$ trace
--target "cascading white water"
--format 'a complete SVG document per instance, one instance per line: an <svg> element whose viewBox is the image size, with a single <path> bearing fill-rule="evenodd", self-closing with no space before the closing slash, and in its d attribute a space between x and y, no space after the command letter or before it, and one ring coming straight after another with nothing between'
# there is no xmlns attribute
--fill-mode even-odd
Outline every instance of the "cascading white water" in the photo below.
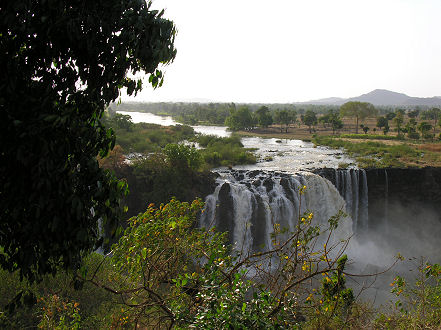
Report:
<svg viewBox="0 0 441 330"><path fill-rule="evenodd" d="M389 194L388 189L389 191L388 184L388 175L387 170L384 170L385 176L385 204L384 215L384 219L385 227L387 232L389 231L389 227L388 212L388 196Z"/></svg>
<svg viewBox="0 0 441 330"><path fill-rule="evenodd" d="M217 180L217 186L213 194L207 196L205 209L200 218L200 225L206 227L216 226L219 230L229 230L229 238L234 250L242 255L258 251L266 250L272 246L272 234L276 224L289 230L280 239L288 238L289 232L294 231L299 218L305 211L314 212L313 225L321 225L322 230L328 227L327 220L345 208L345 202L331 182L315 174L307 172L301 172L293 175L271 172L233 170L229 171L219 172L220 176ZM350 218L343 218L336 232L337 239L346 239L352 235L352 223ZM302 186L306 186L306 192L300 198L299 191Z"/></svg>
<svg viewBox="0 0 441 330"><path fill-rule="evenodd" d="M369 207L368 202L368 190L367 175L365 170L361 170L362 178L362 186L360 198L360 218L359 216L360 222L360 226L364 231L368 230L369 226L368 215L369 217L368 211Z"/></svg>
<svg viewBox="0 0 441 330"><path fill-rule="evenodd" d="M346 202L346 211L351 217L353 221L353 231L356 233L360 231L365 231L368 227L368 188L366 171L363 169L348 169L344 170L340 169L335 169L335 185L339 192Z"/></svg>

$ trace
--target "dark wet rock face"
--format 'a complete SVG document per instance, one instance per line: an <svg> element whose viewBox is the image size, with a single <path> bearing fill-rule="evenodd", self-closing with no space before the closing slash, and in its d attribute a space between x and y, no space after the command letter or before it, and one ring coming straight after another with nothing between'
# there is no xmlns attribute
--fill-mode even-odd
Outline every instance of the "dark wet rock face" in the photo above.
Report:
<svg viewBox="0 0 441 330"><path fill-rule="evenodd" d="M231 195L231 189L229 184L224 183L221 188L219 192L218 198L219 202L216 207L216 217L217 217L216 221L218 230L224 232L229 232L229 240L233 242L234 224L234 210L233 199Z"/></svg>
<svg viewBox="0 0 441 330"><path fill-rule="evenodd" d="M408 168L402 169L398 168L382 169L366 169L368 196L369 226L373 228L381 226L387 222L389 227L395 226L404 227L409 230L414 230L421 225L431 224L435 221L441 224L441 168ZM344 198L346 197L344 191L342 191L342 182L337 178L341 177L341 173L345 173L355 170L335 169L321 169L314 172L332 182L338 189Z"/></svg>

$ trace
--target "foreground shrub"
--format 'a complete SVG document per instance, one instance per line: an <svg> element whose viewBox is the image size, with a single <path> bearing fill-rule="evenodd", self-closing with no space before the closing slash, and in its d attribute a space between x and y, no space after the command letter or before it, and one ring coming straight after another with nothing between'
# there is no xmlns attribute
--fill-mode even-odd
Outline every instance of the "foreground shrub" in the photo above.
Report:
<svg viewBox="0 0 441 330"><path fill-rule="evenodd" d="M112 318L114 327L169 328L296 328L316 317L315 311L340 324L344 324L345 316L350 312L353 301L352 290L345 288L344 269L347 258L342 254L347 242L325 243L322 248L318 248L319 237L327 242L332 242L331 237L342 214L338 214L329 221L329 227L324 229L312 225L313 213L299 214L298 224L293 233L275 223L272 246L257 253L240 253L225 244L225 233L218 233L212 229L195 229L198 214L203 211L203 203L198 200L191 203L183 203L173 199L168 203L157 208L153 205L149 206L146 212L130 219L128 227L118 243L114 245L111 262L114 266L111 276L105 279L96 271L81 279L86 282L90 282L120 297L124 305ZM312 299L317 291L322 299Z"/></svg>
<svg viewBox="0 0 441 330"><path fill-rule="evenodd" d="M417 268L418 272L415 280L410 282L400 276L396 276L394 280L391 284L393 293L399 298L395 304L395 312L389 314L381 313L376 320L376 327L383 329L439 329L441 326L441 266L438 264L431 264L421 261Z"/></svg>

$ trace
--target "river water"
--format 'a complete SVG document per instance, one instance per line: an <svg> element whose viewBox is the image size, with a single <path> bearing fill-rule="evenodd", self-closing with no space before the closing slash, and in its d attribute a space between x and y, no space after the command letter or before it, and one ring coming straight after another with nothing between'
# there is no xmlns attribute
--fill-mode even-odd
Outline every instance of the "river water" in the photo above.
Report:
<svg viewBox="0 0 441 330"><path fill-rule="evenodd" d="M254 148L258 159L258 163L251 165L234 166L235 168L252 170L259 169L292 173L301 170L311 170L319 168L337 168L342 164L353 164L348 167L355 167L355 161L347 156L342 151L319 146L315 147L313 143L300 140L290 139L282 139L254 137L244 137L241 140L245 148ZM169 116L160 116L149 113L117 111L118 113L131 116L133 122L138 123L143 122L157 124L165 126L175 125L179 124ZM214 135L222 137L227 137L232 134L226 127L220 126L192 126L195 132L207 135Z"/></svg>

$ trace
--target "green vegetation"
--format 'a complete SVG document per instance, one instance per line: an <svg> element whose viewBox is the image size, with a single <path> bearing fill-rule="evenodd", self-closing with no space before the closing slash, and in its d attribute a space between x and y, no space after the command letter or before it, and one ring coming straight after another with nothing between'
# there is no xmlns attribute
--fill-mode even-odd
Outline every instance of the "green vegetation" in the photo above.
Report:
<svg viewBox="0 0 441 330"><path fill-rule="evenodd" d="M344 104L340 107L340 115L343 117L348 116L346 117L351 117L355 118L356 122L356 134L358 134L359 121L365 119L369 117L376 116L377 112L378 112L372 104L365 102L351 101Z"/></svg>
<svg viewBox="0 0 441 330"><path fill-rule="evenodd" d="M274 113L274 121L275 123L280 125L280 130L282 133L282 129L284 125L285 127L285 132L287 133L289 129L289 125L296 122L297 112L294 110L288 110L284 109L282 110L276 110Z"/></svg>
<svg viewBox="0 0 441 330"><path fill-rule="evenodd" d="M313 126L317 125L318 121L318 120L315 113L311 110L309 110L302 116L302 120L305 125L308 126L310 134L311 132L312 134L312 126Z"/></svg>
<svg viewBox="0 0 441 330"><path fill-rule="evenodd" d="M120 114L114 114L116 115L106 117L104 121L105 126L113 129L116 135L116 144L121 146L126 153L131 153L135 152L144 154L159 151L167 145L167 144L180 142L186 140L190 140L195 138L195 132L190 126L182 125L171 126L167 127L154 124L143 123L133 124L129 116L125 116Z"/></svg>
<svg viewBox="0 0 441 330"><path fill-rule="evenodd" d="M297 228L293 232L274 224L273 246L268 252L245 255L231 253L231 248L225 244L226 233L194 228L197 215L204 206L199 199L185 204L174 199L158 208L151 204L144 213L130 219L124 234L112 248L112 255L90 254L76 273L65 273L60 270L55 277L45 275L42 282L30 284L20 281L18 272L0 271L0 328L19 328L34 327L64 329L153 328L163 327L179 329L200 328L330 329L361 328L399 329L437 327L441 326L441 266L434 264L421 263L417 280L412 284L397 276L392 284L392 292L397 294L396 308L388 312L383 308L378 311L355 299L352 290L346 287L345 267L348 257L343 254L347 241L338 241L331 244L334 230L338 227L342 214L338 214L329 220L327 228L312 226L313 214L309 211L300 215ZM318 249L317 241L320 232L327 243ZM272 273L266 270L271 259ZM329 256L331 251L339 252L333 257ZM301 197L305 190L304 186L299 192ZM23 294L16 296L16 292L21 290Z"/></svg>
<svg viewBox="0 0 441 330"><path fill-rule="evenodd" d="M156 328L160 325L169 328L292 328L311 322L320 315L341 325L353 302L352 290L345 288L344 268L347 258L341 251L334 258L329 255L330 251L337 251L346 244L342 241L311 250L321 232L329 239L337 227L341 213L330 219L328 228L312 226L313 214L309 212L299 215L298 227L284 240L288 231L275 223L272 248L267 252L248 255L231 254L231 248L225 244L225 233L193 228L198 214L204 206L198 199L191 203L182 203L174 200L157 208L151 204L144 213L130 219L129 226L117 244L112 247L112 256L91 255L76 274L71 274L75 280L69 283L69 276L60 273L53 279L48 277L47 283L26 287L39 301L31 307L19 309L17 314L4 310L0 315L0 321L4 327L21 326L34 326L78 328L114 328L127 327ZM9 301L21 284L15 275L2 272L0 286L4 286L3 303ZM312 278L320 279L316 291L311 287L310 282ZM271 260L275 272L268 273L265 266ZM15 298L16 307L25 302L26 298ZM72 282L76 288L83 287L81 291L73 291ZM285 280L279 280L282 273ZM301 195L305 187L300 190Z"/></svg>
<svg viewBox="0 0 441 330"><path fill-rule="evenodd" d="M382 140L401 140L403 139L397 136L380 135L372 134L341 134L337 137L343 138L358 139L363 139Z"/></svg>
<svg viewBox="0 0 441 330"><path fill-rule="evenodd" d="M398 275L391 284L393 293L399 298L395 304L395 312L391 314L381 313L378 315L375 323L376 328L389 329L422 329L439 328L441 325L441 266L438 264L430 264L422 260L417 268L417 276L413 283Z"/></svg>
<svg viewBox="0 0 441 330"><path fill-rule="evenodd" d="M231 166L237 164L253 164L257 161L255 155L249 150L244 149L239 136L232 136L228 138L223 138L207 135L201 135L196 139L200 146L204 148L201 151L203 158L208 167Z"/></svg>
<svg viewBox="0 0 441 330"><path fill-rule="evenodd" d="M104 156L114 147L113 133L105 129L100 120L106 106L118 98L120 88L126 87L129 95L142 90L142 81L127 77L129 70L134 76L141 71L150 76L149 81L154 88L162 84L163 76L157 65L170 63L176 55L174 44L175 28L173 22L162 18L163 12L152 10L146 1L113 0L105 1L37 1L18 0L2 2L0 13L0 59L2 70L0 81L0 112L2 151L0 155L0 247L0 266L11 271L19 269L22 275L31 280L37 279L44 274L57 272L57 265L75 269L84 254L101 244L98 232L98 220L116 224L120 218L119 201L126 189L123 182L118 183L109 173L98 167L97 154Z"/></svg>
<svg viewBox="0 0 441 330"><path fill-rule="evenodd" d="M234 108L230 109L230 115L225 119L225 124L229 129L233 131L242 130L248 130L252 129L255 125L256 121L253 115L248 107L243 106L238 109Z"/></svg>
<svg viewBox="0 0 441 330"><path fill-rule="evenodd" d="M168 127L152 124L143 123L133 124L128 116L118 114L106 117L105 122L106 126L113 128L117 136L116 143L121 146L125 153L140 153L146 155L150 153L163 151L168 144L176 144L186 142L197 142L203 149L194 152L200 154L203 161L198 168L202 168L208 170L214 167L225 166L230 166L240 164L252 164L256 162L255 156L248 150L244 149L239 137L235 136L229 137L220 137L196 134L191 126L182 125L170 126ZM182 151L186 148L182 145Z"/></svg>
<svg viewBox="0 0 441 330"><path fill-rule="evenodd" d="M355 157L360 167L368 168L373 167L379 168L390 167L405 167L406 161L410 159L418 159L422 156L422 152L414 147L406 144L389 145L382 143L373 141L356 143L346 140L339 139L329 136L315 136L313 142L318 145L325 145L334 148L343 148L348 152L351 157Z"/></svg>
<svg viewBox="0 0 441 330"><path fill-rule="evenodd" d="M207 196L214 180L214 175L208 171L214 167L225 166L232 166L238 164L252 164L256 162L256 158L252 152L244 148L239 137L234 136L225 138L195 134L193 128L183 125L179 125L167 127L158 125L142 123L133 124L128 116L116 114L105 118L105 124L114 129L117 135L116 146L106 158L99 158L100 166L114 172L118 178L127 182L130 190L129 194L124 198L122 204L128 208L128 216L133 216L145 210L147 202L159 205L168 201L173 197L183 201L191 201L198 197ZM140 153L129 165L125 161L124 153ZM196 149L193 145L199 144L202 149Z"/></svg>

